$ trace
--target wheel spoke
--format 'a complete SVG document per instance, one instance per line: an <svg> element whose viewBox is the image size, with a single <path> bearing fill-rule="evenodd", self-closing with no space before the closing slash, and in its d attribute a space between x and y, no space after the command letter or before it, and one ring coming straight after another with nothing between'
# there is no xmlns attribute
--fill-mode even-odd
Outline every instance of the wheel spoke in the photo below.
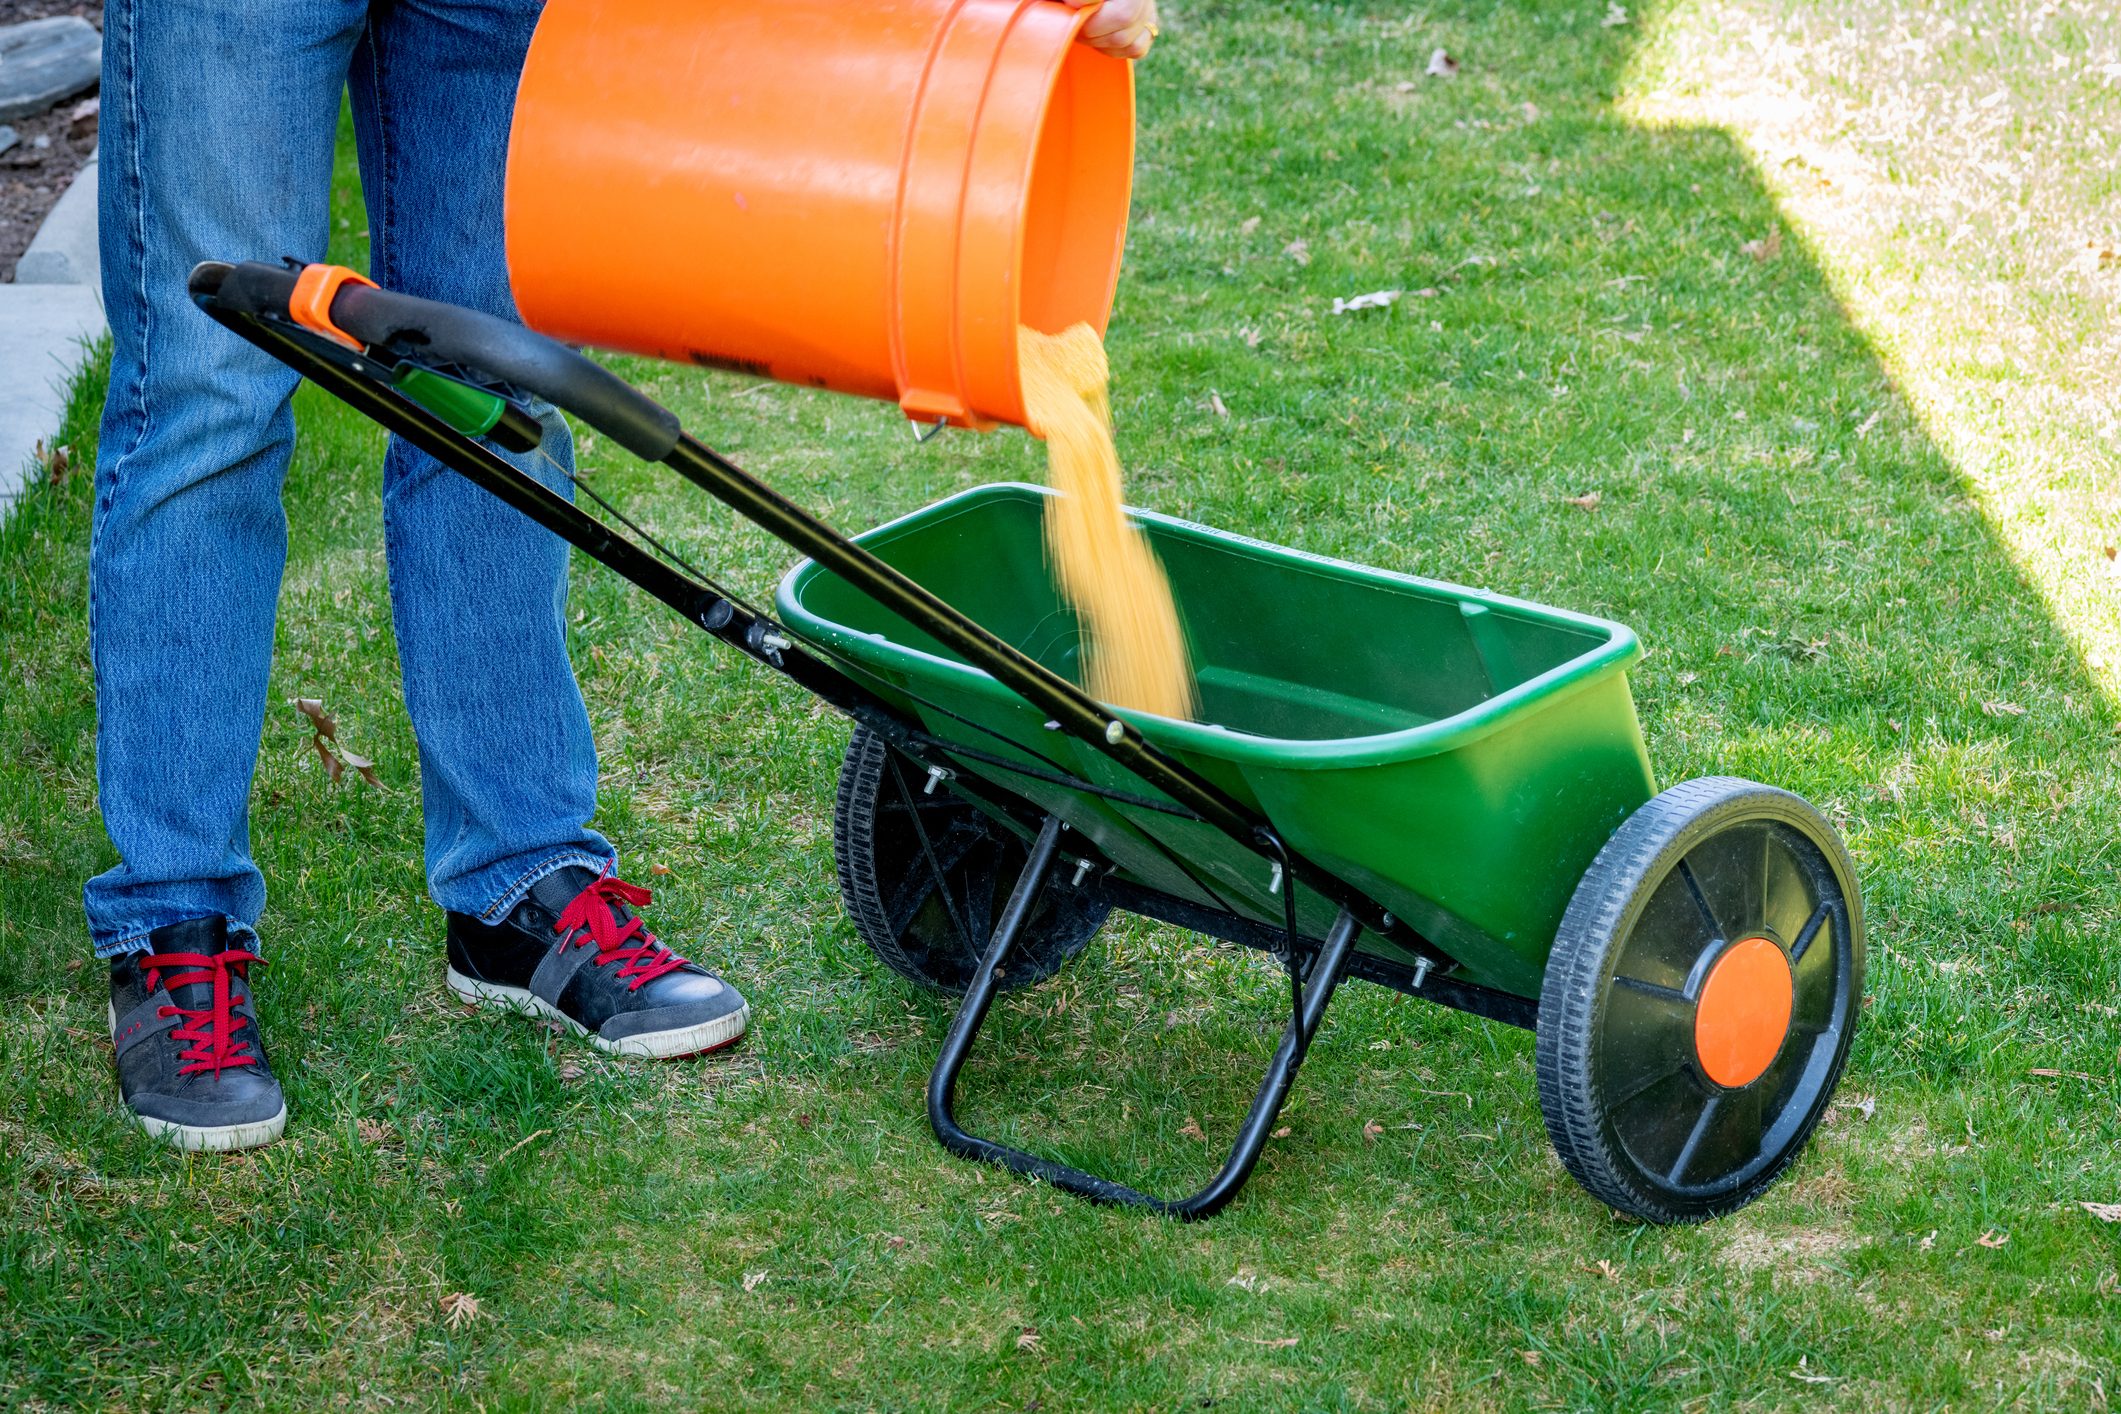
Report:
<svg viewBox="0 0 2121 1414"><path fill-rule="evenodd" d="M1812 913L1790 944L1790 954L1793 965L1801 965L1814 941L1818 939L1824 925L1829 921L1830 909L1822 902ZM1827 938L1831 941L1830 931Z"/></svg>
<svg viewBox="0 0 2121 1414"><path fill-rule="evenodd" d="M1662 1064L1669 1057L1686 1057L1691 1047L1693 1007L1681 992L1630 978L1615 978L1607 996L1601 1024L1601 1053L1614 1060L1641 1058L1646 1062Z"/></svg>
<svg viewBox="0 0 2121 1414"><path fill-rule="evenodd" d="M1706 1140L1725 1102L1726 1096L1720 1093L1711 1096L1702 1107L1665 1176L1667 1182L1674 1186L1683 1185L1686 1174Z"/></svg>
<svg viewBox="0 0 2121 1414"><path fill-rule="evenodd" d="M1768 873L1769 830L1763 825L1738 825L1704 840L1689 851L1680 867L1705 918L1712 920L1718 937L1735 941L1761 926Z"/></svg>
<svg viewBox="0 0 2121 1414"><path fill-rule="evenodd" d="M1807 924L1807 933L1799 934L1803 950L1795 957L1794 978L1793 1025L1823 1028L1832 1024L1832 1015L1842 983L1842 971L1839 954L1843 945L1843 921L1836 910L1823 903L1817 916Z"/></svg>
<svg viewBox="0 0 2121 1414"><path fill-rule="evenodd" d="M1607 993L1601 1024L1597 1060L1600 1088L1608 1097L1608 1111L1620 1124L1649 1097L1659 1092L1676 1077L1691 1075L1693 1005L1678 991L1631 978L1615 978ZM1658 1116L1652 1113L1624 1125L1632 1140L1651 1140L1662 1125Z"/></svg>
<svg viewBox="0 0 2121 1414"><path fill-rule="evenodd" d="M972 954L976 957L984 954L991 940L996 916L996 890L1000 848L999 843L989 838L987 849L981 852L983 866L965 870L963 886L965 914L971 927L977 935L972 944Z"/></svg>
<svg viewBox="0 0 2121 1414"><path fill-rule="evenodd" d="M915 850L915 860L885 901L886 922L895 936L902 936L924 904L935 895L940 881L948 879L959 870L982 837L968 830L954 829L934 843L934 867ZM946 907L946 912L955 913L954 897Z"/></svg>
<svg viewBox="0 0 2121 1414"><path fill-rule="evenodd" d="M1684 883L1690 896L1712 937L1721 938L1727 936L1725 928L1694 874L1685 860L1681 860L1675 872Z"/></svg>
<svg viewBox="0 0 2121 1414"><path fill-rule="evenodd" d="M1742 1170L1760 1156L1763 1127L1763 1110L1768 1086L1756 1081L1753 1085L1719 1094L1705 1108L1668 1176L1674 1184L1684 1184L1689 1174L1697 1175L1696 1184L1714 1182Z"/></svg>
<svg viewBox="0 0 2121 1414"><path fill-rule="evenodd" d="M1780 941L1791 948L1793 962L1798 954L1794 945L1823 902L1815 867L1818 863L1816 850L1809 843L1782 831L1768 833L1766 886L1762 919Z"/></svg>
<svg viewBox="0 0 2121 1414"><path fill-rule="evenodd" d="M910 790L896 757L887 756L887 764L899 797L910 809L909 819L934 883L934 891L969 956L977 956L982 945L975 935L978 919L968 919L960 912L952 892L948 870L944 867L918 808L918 799Z"/></svg>
<svg viewBox="0 0 2121 1414"><path fill-rule="evenodd" d="M1607 1112L1617 1121L1627 1113L1631 1107L1666 1082L1684 1073L1688 1067L1684 1058L1674 1060L1639 1077L1607 1102Z"/></svg>
<svg viewBox="0 0 2121 1414"><path fill-rule="evenodd" d="M1645 980L1629 976L1615 976L1612 984L1670 1007L1687 1008L1692 1005L1683 991Z"/></svg>
<svg viewBox="0 0 2121 1414"><path fill-rule="evenodd" d="M1629 977L1677 991L1682 990L1697 958L1715 936L1684 877L1675 871L1664 879L1643 909L1621 949L1616 971Z"/></svg>
<svg viewBox="0 0 2121 1414"><path fill-rule="evenodd" d="M933 797L917 796L912 801L886 799L879 801L875 811L879 814L944 813L966 812L969 808L956 798L938 795Z"/></svg>

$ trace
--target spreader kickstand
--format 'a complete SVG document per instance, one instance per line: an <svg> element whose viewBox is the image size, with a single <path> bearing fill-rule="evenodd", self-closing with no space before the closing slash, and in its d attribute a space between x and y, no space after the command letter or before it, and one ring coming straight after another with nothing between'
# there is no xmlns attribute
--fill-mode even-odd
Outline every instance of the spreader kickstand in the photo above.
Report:
<svg viewBox="0 0 2121 1414"><path fill-rule="evenodd" d="M1246 1182L1261 1153L1331 997L1343 975L1361 926L1347 910L1340 914L1309 967L1300 1012L1289 1021L1227 1160L1211 1181L1191 1197L1175 1200L1158 1198L1092 1174L966 1132L952 1113L955 1085L990 1006L1008 956L1038 902L1058 852L1060 821L1048 816L946 1036L927 1091L930 1121L941 1144L957 1156L995 1164L1093 1201L1145 1207L1188 1221L1212 1216L1231 1201Z"/></svg>

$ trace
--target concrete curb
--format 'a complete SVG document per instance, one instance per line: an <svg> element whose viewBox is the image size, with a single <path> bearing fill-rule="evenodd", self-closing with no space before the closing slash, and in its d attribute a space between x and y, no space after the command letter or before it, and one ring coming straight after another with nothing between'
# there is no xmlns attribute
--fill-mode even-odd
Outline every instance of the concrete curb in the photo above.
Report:
<svg viewBox="0 0 2121 1414"><path fill-rule="evenodd" d="M84 285L96 294L100 305L100 249L98 233L98 157L91 156L45 219L17 265L13 279L17 284Z"/></svg>
<svg viewBox="0 0 2121 1414"><path fill-rule="evenodd" d="M108 328L102 310L97 222L97 166L93 157L52 209L18 265L16 283L0 285L0 520L41 470L33 463L36 445L55 436L64 415L71 387L93 344Z"/></svg>

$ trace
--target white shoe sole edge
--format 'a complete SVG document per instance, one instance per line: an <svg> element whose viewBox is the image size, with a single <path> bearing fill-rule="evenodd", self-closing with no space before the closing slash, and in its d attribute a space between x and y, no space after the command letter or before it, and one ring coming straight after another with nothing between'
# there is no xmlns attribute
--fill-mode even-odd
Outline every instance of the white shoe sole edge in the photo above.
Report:
<svg viewBox="0 0 2121 1414"><path fill-rule="evenodd" d="M126 1107L131 1116L149 1136L180 1150L192 1152L229 1152L264 1146L278 1140L285 1131L288 1113L284 1103L276 1114L263 1120L220 1126L192 1126L141 1114ZM115 1005L107 1008L110 1030L115 1033Z"/></svg>
<svg viewBox="0 0 2121 1414"><path fill-rule="evenodd" d="M452 967L447 970L447 983L453 994L466 1003L505 1010L536 1019L558 1021L607 1055L665 1060L718 1049L739 1039L748 1028L749 1003L727 1015L691 1026L609 1040L589 1030L526 989L485 982L464 976Z"/></svg>
<svg viewBox="0 0 2121 1414"><path fill-rule="evenodd" d="M150 1136L180 1150L199 1152L229 1152L263 1146L278 1140L286 1128L287 1110L284 1104L275 1115L265 1120L215 1127L188 1126L135 1113L134 1118Z"/></svg>

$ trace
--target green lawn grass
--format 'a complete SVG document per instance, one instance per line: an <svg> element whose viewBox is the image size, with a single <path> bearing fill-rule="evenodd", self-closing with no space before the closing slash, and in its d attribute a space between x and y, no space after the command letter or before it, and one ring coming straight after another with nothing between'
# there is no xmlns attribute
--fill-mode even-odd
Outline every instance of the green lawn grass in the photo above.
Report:
<svg viewBox="0 0 2121 1414"><path fill-rule="evenodd" d="M446 999L437 918L421 887L414 746L398 696L376 501L381 436L309 391L287 499L293 540L252 833L271 886L264 1025L294 1111L285 1143L234 1159L172 1157L130 1130L114 1104L100 970L87 957L77 890L111 856L96 817L84 585L86 478L30 496L0 533L0 1405L702 1409L2102 1408L2121 1388L2121 1233L2079 1205L2121 1202L2117 676L2113 421L2100 410L2114 286L2075 247L2113 227L2114 86L2077 78L2114 58L2121 25L2090 6L1683 3L1621 18L1601 3L1176 3L1143 81L1138 203L1111 345L1121 446L1138 504L1323 552L1623 619L1651 646L1634 684L1660 779L1730 771L1798 789L1836 818L1861 866L1871 922L1870 1002L1839 1105L1789 1179L1742 1215L1680 1231L1623 1224L1570 1183L1550 1153L1533 1095L1530 1035L1355 986L1339 998L1247 1196L1206 1227L1096 1209L945 1157L927 1135L919 1093L949 1011L868 958L839 910L830 863L830 791L845 726L586 563L575 581L575 656L605 757L600 823L658 892L655 920L739 979L756 1007L753 1038L728 1058L661 1068L621 1062ZM964 1099L969 1117L1167 1191L1204 1178L1248 1097L1285 1003L1265 965L1140 923L1118 925L1049 985L1000 1005ZM623 364L704 437L842 527L859 528L977 482L1037 476L1038 449L1017 433L913 444L891 408L676 368ZM588 441L594 481L696 559L763 595L790 556L683 486ZM1998 137L2004 158L2044 153L2051 177L1971 191L1948 134L2001 108L2021 136L2064 122L2107 135L2083 147ZM322 696L384 788L325 782L291 698ZM1332 297L1405 289L1396 308L1335 318ZM359 262L363 220L349 188L334 254ZM67 437L90 445L99 381L78 389ZM1905 35L1945 35L1907 86ZM1422 76L1434 47L1463 61L1453 80Z"/></svg>

